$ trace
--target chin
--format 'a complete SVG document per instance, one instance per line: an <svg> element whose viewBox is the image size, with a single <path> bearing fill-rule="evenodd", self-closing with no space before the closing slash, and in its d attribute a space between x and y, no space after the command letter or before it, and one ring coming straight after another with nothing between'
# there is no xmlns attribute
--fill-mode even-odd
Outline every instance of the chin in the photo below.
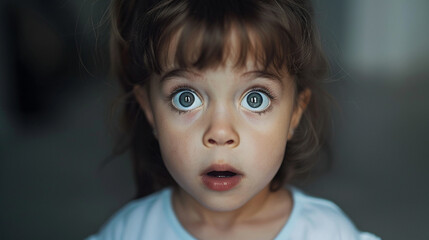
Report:
<svg viewBox="0 0 429 240"><path fill-rule="evenodd" d="M224 194L220 194L216 192L213 193L215 194L209 194L205 196L201 199L197 199L198 202L204 207L212 211L221 212L227 212L236 210L242 207L247 203L249 199L247 199L242 195L244 194L237 193L229 195Z"/></svg>

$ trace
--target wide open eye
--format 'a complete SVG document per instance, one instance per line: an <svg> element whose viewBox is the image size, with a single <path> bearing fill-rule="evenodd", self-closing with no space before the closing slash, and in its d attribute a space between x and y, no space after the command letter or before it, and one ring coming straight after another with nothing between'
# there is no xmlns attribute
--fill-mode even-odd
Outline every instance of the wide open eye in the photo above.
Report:
<svg viewBox="0 0 429 240"><path fill-rule="evenodd" d="M202 101L201 100L198 96L197 94L190 90L181 90L174 95L172 99L172 103L174 107L178 109L180 111L189 111L194 109L202 105Z"/></svg>
<svg viewBox="0 0 429 240"><path fill-rule="evenodd" d="M241 105L245 108L253 112L262 112L267 109L270 105L271 101L269 97L264 92L260 91L253 90L253 91L248 92L244 97L241 102Z"/></svg>

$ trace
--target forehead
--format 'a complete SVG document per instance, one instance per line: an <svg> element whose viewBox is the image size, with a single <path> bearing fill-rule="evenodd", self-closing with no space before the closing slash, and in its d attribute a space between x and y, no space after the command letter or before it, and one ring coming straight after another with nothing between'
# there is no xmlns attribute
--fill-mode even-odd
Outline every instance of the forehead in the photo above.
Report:
<svg viewBox="0 0 429 240"><path fill-rule="evenodd" d="M222 29L217 29L184 25L177 30L163 35L158 52L158 61L161 70L160 73L168 71L172 69L194 69L198 71L212 70L221 67L233 69L237 71L254 70L255 69L279 75L287 74L287 69L285 64L281 45L277 40L275 36L269 37L263 36L251 26L235 23L233 23Z"/></svg>

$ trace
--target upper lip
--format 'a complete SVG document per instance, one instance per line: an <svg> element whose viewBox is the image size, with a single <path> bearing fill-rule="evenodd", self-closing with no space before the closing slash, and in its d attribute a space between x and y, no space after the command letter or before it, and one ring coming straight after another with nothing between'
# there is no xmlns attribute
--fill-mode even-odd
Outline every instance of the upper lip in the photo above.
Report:
<svg viewBox="0 0 429 240"><path fill-rule="evenodd" d="M211 165L203 171L201 175L205 175L209 173L209 172L216 171L229 171L237 174L238 175L244 175L241 172L230 165L228 164L213 164Z"/></svg>

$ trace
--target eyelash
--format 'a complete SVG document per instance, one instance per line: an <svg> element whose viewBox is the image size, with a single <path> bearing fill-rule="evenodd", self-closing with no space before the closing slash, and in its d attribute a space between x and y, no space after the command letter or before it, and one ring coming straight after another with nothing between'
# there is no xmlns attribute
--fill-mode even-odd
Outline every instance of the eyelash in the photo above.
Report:
<svg viewBox="0 0 429 240"><path fill-rule="evenodd" d="M192 92L196 93L196 92L191 86L187 85L181 85L174 87L174 88L169 95L168 95L166 100L169 102L169 105L172 109L180 114L184 114L193 110L187 111L180 110L173 106L172 101L173 97L178 93L181 91L186 90L192 91ZM271 102L269 107L263 111L259 112L253 112L260 115L264 114L272 110L272 102L276 100L276 98L271 92L268 88L259 86L255 87L253 87L250 89L246 91L244 95L248 94L250 92L255 91L259 91L265 94L269 97Z"/></svg>

